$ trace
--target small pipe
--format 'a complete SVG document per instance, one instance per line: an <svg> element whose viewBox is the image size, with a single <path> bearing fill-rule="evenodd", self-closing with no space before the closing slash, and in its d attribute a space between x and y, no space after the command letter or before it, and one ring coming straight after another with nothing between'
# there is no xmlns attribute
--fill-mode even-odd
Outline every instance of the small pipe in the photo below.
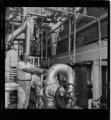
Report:
<svg viewBox="0 0 111 120"><path fill-rule="evenodd" d="M71 19L69 19L69 45L68 49L69 55L70 56L71 44Z"/></svg>
<svg viewBox="0 0 111 120"><path fill-rule="evenodd" d="M46 59L47 57L47 47L48 49L47 45L47 41L48 43L47 38L46 36L46 48L45 46L46 50ZM47 37L47 32L46 35ZM44 50L44 49L43 48L43 50Z"/></svg>
<svg viewBox="0 0 111 120"><path fill-rule="evenodd" d="M73 50L73 57L72 62L75 63L76 55L76 19L74 14L74 21L73 19L74 23L74 32L73 37L74 37Z"/></svg>
<svg viewBox="0 0 111 120"><path fill-rule="evenodd" d="M101 61L102 63L101 58L101 47L102 49L101 40L101 25L99 19L98 22L98 37L99 41L98 39L99 45L99 72L100 70L99 74L99 78L101 82L101 87L100 85L101 89L101 93L100 98L102 94L102 75L101 77L102 73L101 75L102 70L101 66L102 68L101 64L102 65Z"/></svg>

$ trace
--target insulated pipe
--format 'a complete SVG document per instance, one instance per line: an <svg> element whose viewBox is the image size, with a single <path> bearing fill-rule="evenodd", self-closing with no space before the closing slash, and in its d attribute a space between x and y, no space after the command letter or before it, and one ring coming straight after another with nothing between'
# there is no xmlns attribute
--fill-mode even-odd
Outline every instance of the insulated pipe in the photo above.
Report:
<svg viewBox="0 0 111 120"><path fill-rule="evenodd" d="M25 29L27 24L26 20L21 26L12 33L8 35L6 39L6 45L7 43L6 48L7 51L8 49L8 44L9 46L12 41L13 43L12 38L12 34L13 36L13 41L14 39L15 38L21 34Z"/></svg>
<svg viewBox="0 0 111 120"><path fill-rule="evenodd" d="M32 33L33 34L31 30L32 30L31 27L32 24L30 24L34 22L31 22L32 19L29 20L28 18L19 28L9 35L7 37L7 42L8 44L6 45L10 45L10 42L13 42L12 39L14 40L14 38L15 38L19 35L25 30L25 47L24 52L28 54L29 56L30 54L30 41L32 37ZM8 46L6 46L6 51L8 48ZM13 39L12 37L13 35Z"/></svg>
<svg viewBox="0 0 111 120"><path fill-rule="evenodd" d="M57 64L53 66L52 66L49 70L47 74L47 80L46 84L47 86L52 84L57 83L57 78L56 80L57 74L61 72L66 74L66 77L67 81L66 82L74 85L75 83L75 73L73 69L69 66L64 64Z"/></svg>
<svg viewBox="0 0 111 120"><path fill-rule="evenodd" d="M30 54L30 46L31 34L31 28L29 22L27 20L27 24L25 34L25 42L24 53L28 54L29 56Z"/></svg>
<svg viewBox="0 0 111 120"><path fill-rule="evenodd" d="M27 24L26 20L19 28L15 30L15 31L7 36L7 42L10 42L12 37L12 35L13 33L13 39L19 35L25 30L26 26L26 22Z"/></svg>
<svg viewBox="0 0 111 120"><path fill-rule="evenodd" d="M50 96L51 91L52 92L54 93L53 91L55 90L56 93L57 88L56 91L54 86L58 86L58 84L57 75L62 72L63 73L65 73L66 79L66 84L70 83L69 84L68 88L66 88L67 93L71 93L70 96L70 97L74 97L74 92L73 94L74 88L73 84L74 86L75 84L75 73L73 69L69 66L64 64L57 64L53 66L49 69L49 70L47 74L47 79L45 85L46 85L45 94L49 97L53 99L52 100L50 99L48 97L47 99L47 103L46 101L47 107L48 108L50 108L51 106L49 105L50 101L51 100L51 104L52 106L53 108L54 107L54 103L55 104L52 96ZM72 99L69 98L68 101L67 105L66 103L66 108L71 108L72 106ZM52 103L53 100L53 105Z"/></svg>

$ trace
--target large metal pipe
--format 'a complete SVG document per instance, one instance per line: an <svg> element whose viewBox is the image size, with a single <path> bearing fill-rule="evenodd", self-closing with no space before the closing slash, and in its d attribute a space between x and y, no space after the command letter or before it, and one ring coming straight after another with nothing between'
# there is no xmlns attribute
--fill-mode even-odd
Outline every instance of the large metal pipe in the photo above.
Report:
<svg viewBox="0 0 111 120"><path fill-rule="evenodd" d="M30 45L31 33L31 28L29 22L27 20L27 24L25 34L25 40L24 53L28 53L26 54L30 55Z"/></svg>
<svg viewBox="0 0 111 120"><path fill-rule="evenodd" d="M8 44L9 46L12 41L13 43L12 38L13 35L13 41L14 39L15 38L21 34L25 29L27 24L27 21L25 21L21 26L12 33L7 36L6 41L7 46L6 47L6 51L8 48Z"/></svg>
<svg viewBox="0 0 111 120"><path fill-rule="evenodd" d="M66 78L66 84L70 83L69 84L69 85L66 91L69 93L70 91L71 93L71 97L73 93L72 91L74 91L74 86L72 85L75 85L75 73L73 69L69 66L64 64L57 64L53 66L49 69L49 70L47 74L47 78L46 82L45 86L46 84L46 92L45 92L48 96L48 97L51 95L47 94L51 92L49 91L53 91L54 87L52 87L50 86L58 85L58 82L57 75L62 72L63 73L65 74ZM69 99L68 104L69 107L71 107L72 101L73 100ZM49 103L50 99L49 98L49 101L47 100ZM53 103L52 105L54 105Z"/></svg>
<svg viewBox="0 0 111 120"><path fill-rule="evenodd" d="M17 29L12 33L11 34L7 36L7 42L6 51L8 48L8 44L9 46L12 41L13 43L12 38L13 35L13 41L14 39L15 38L20 35L24 30L25 32L25 41L24 52L28 54L29 56L30 54L30 41L32 37L32 33L33 35L32 30L34 29L31 29L31 25L34 23L30 21L32 21L32 19L26 19L26 21Z"/></svg>
<svg viewBox="0 0 111 120"><path fill-rule="evenodd" d="M66 74L67 81L66 82L74 85L75 83L75 77L74 70L69 66L65 64L57 64L53 66L49 69L49 70L47 74L47 85L54 84L52 83L57 83L57 78L56 80L57 74L59 74L61 72Z"/></svg>

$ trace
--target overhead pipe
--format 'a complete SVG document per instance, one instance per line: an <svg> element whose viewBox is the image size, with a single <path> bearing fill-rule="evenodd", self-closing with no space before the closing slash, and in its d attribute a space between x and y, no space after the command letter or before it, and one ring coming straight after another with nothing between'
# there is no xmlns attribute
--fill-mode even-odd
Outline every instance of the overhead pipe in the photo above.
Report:
<svg viewBox="0 0 111 120"><path fill-rule="evenodd" d="M27 21L25 21L19 28L15 30L15 31L7 36L7 42L10 42L12 37L12 35L13 33L13 39L19 35L24 31L26 27Z"/></svg>
<svg viewBox="0 0 111 120"><path fill-rule="evenodd" d="M13 42L14 38L15 38L19 35L25 30L27 22L25 21L24 23L22 20L22 25L12 33L7 36L6 41L6 51L11 48L12 45L10 44ZM20 13L24 16L28 15L27 14L27 10L26 7L22 7L22 13ZM12 39L12 37L13 37L13 38Z"/></svg>
<svg viewBox="0 0 111 120"><path fill-rule="evenodd" d="M12 41L12 37L13 35L13 39L14 41L14 37L15 38L21 34L23 31L24 33L25 27L26 29L27 22L25 21L21 26L12 33L7 36L6 41L6 52L8 50L10 45L11 45L11 42L14 42Z"/></svg>

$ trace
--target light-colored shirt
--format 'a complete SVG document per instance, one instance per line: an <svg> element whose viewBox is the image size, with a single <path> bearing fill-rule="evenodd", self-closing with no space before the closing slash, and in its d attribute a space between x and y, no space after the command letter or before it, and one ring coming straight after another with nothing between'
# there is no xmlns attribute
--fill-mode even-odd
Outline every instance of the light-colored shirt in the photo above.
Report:
<svg viewBox="0 0 111 120"><path fill-rule="evenodd" d="M58 22L59 23L53 24L53 23L50 23L49 25L52 28L52 30L55 30L55 32L59 32L59 30L60 28L56 29L61 24L61 22ZM56 30L55 30L56 29Z"/></svg>
<svg viewBox="0 0 111 120"><path fill-rule="evenodd" d="M30 62L25 63L22 61L20 61L17 65L17 79L24 80L31 80L31 74L27 72L25 72L21 69L25 68L29 68L29 70L31 66L34 66L29 63Z"/></svg>

